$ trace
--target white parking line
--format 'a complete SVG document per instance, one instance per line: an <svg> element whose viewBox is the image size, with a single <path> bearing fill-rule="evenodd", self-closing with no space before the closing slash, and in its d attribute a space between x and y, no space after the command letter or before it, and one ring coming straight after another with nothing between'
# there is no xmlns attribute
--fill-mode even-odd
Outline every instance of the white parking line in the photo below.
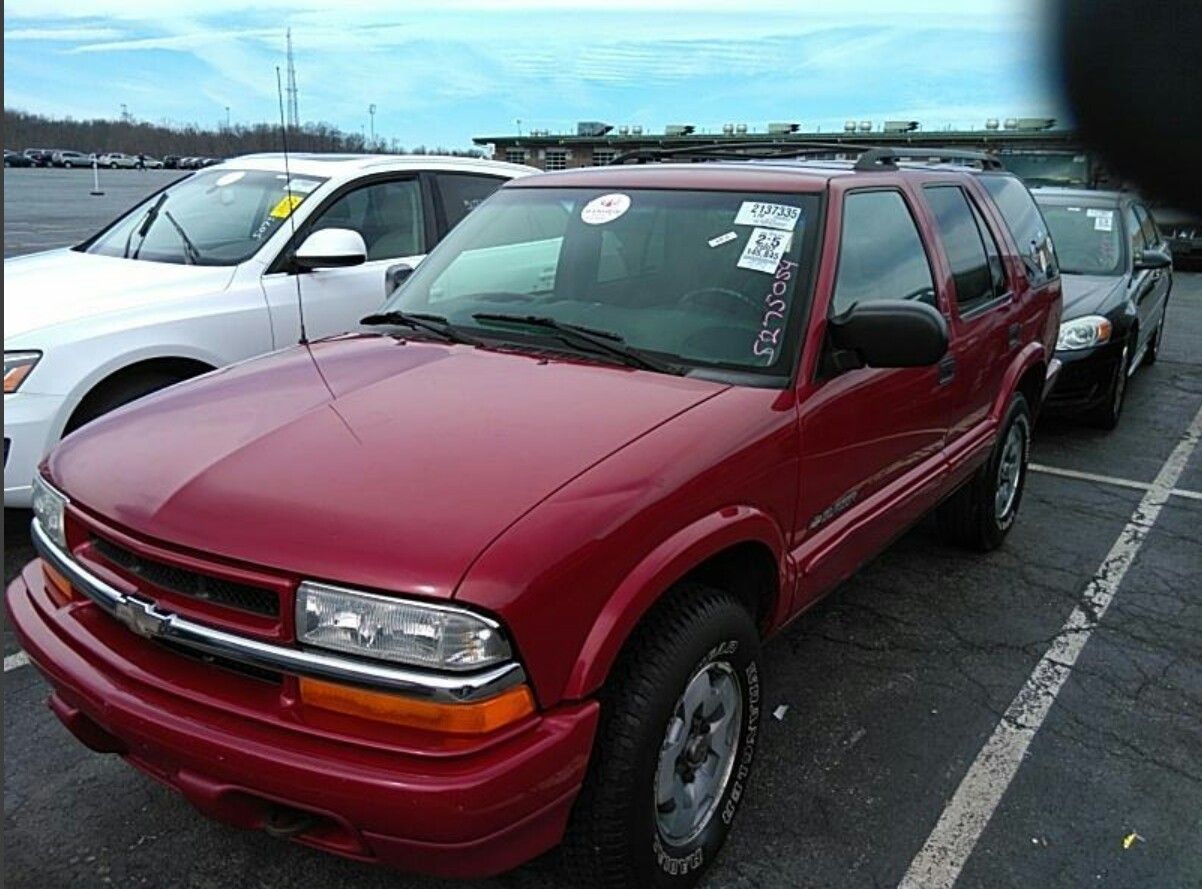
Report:
<svg viewBox="0 0 1202 889"><path fill-rule="evenodd" d="M28 655L22 651L4 657L4 672L6 673L12 670L23 666L29 663Z"/></svg>
<svg viewBox="0 0 1202 889"><path fill-rule="evenodd" d="M1155 523L1202 436L1202 412L1201 408L1150 486L1082 595L1080 602L1009 707L955 791L931 833L900 882L899 889L949 889L954 886L963 867L1020 766L1030 744L1042 724L1080 654L1111 603L1122 580Z"/></svg>
<svg viewBox="0 0 1202 889"><path fill-rule="evenodd" d="M1141 482L1129 479L1061 468L1043 464L1031 463L1029 469L1035 472L1073 479L1096 482L1116 486L1146 491L1151 489L1153 483ZM1179 488L1173 488L1168 494L1175 496L1202 501L1202 492Z"/></svg>

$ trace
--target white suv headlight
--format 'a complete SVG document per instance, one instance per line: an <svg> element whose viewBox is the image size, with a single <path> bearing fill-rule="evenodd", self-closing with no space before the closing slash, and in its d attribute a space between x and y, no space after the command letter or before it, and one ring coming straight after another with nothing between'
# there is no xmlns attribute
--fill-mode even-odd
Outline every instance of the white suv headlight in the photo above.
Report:
<svg viewBox="0 0 1202 889"><path fill-rule="evenodd" d="M297 637L300 642L345 653L434 669L463 671L481 668L511 659L512 651L496 621L459 608L355 591L305 580L298 586L296 602Z"/></svg>
<svg viewBox="0 0 1202 889"><path fill-rule="evenodd" d="M67 498L48 484L39 473L34 477L32 489L32 510L42 529L52 541L65 550L67 546L65 534L64 519L65 508L68 502Z"/></svg>
<svg viewBox="0 0 1202 889"><path fill-rule="evenodd" d="M1111 321L1103 317L1090 315L1063 322L1060 326L1056 350L1078 350L1101 345L1109 341L1112 333Z"/></svg>
<svg viewBox="0 0 1202 889"><path fill-rule="evenodd" d="M21 385L40 359L42 352L34 351L5 351L4 362L4 393L9 394L18 391Z"/></svg>

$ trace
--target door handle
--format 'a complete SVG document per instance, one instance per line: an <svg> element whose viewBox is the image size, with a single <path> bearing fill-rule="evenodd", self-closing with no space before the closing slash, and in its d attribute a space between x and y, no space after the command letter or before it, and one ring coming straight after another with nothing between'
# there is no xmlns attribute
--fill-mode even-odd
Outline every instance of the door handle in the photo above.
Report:
<svg viewBox="0 0 1202 889"><path fill-rule="evenodd" d="M956 361L953 355L947 354L938 362L938 382L940 386L945 385L951 382L955 375L956 367Z"/></svg>

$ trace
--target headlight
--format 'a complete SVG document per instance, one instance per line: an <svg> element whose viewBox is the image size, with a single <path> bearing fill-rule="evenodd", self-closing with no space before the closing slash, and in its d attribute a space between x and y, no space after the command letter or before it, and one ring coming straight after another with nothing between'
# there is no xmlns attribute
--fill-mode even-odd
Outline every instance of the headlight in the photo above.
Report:
<svg viewBox="0 0 1202 889"><path fill-rule="evenodd" d="M296 606L297 635L300 642L346 653L436 669L463 671L484 667L512 658L511 649L497 623L462 609L349 590L307 581L298 586Z"/></svg>
<svg viewBox="0 0 1202 889"><path fill-rule="evenodd" d="M6 351L4 357L4 393L9 394L17 391L22 383L40 359L42 353L35 351Z"/></svg>
<svg viewBox="0 0 1202 889"><path fill-rule="evenodd" d="M68 501L65 496L53 488L39 474L34 477L32 489L32 508L35 516L45 533L61 548L67 548L64 526L64 513Z"/></svg>
<svg viewBox="0 0 1202 889"><path fill-rule="evenodd" d="M1112 329L1111 322L1102 316L1085 316L1061 323L1056 347L1057 351L1066 350L1079 350L1103 344L1110 340Z"/></svg>

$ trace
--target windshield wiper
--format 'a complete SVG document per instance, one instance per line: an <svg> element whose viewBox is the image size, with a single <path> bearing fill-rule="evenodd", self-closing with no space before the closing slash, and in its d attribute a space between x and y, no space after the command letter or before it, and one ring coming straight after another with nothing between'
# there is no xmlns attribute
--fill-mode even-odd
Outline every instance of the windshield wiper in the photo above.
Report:
<svg viewBox="0 0 1202 889"><path fill-rule="evenodd" d="M625 343L624 338L613 332L562 322L547 316L479 312L471 316L477 321L496 321L552 330L564 342L595 353L600 352L617 358L626 364L667 374L682 375L686 372L683 368L655 358Z"/></svg>
<svg viewBox="0 0 1202 889"><path fill-rule="evenodd" d="M200 251L186 233L182 226L179 224L169 211L164 211L163 215L175 228L185 246L185 255L192 264L198 264L201 256Z"/></svg>
<svg viewBox="0 0 1202 889"><path fill-rule="evenodd" d="M433 333L447 341L476 346L483 345L480 341L461 332L448 322L446 318L438 315L425 313L413 313L397 310L391 310L366 316L360 319L360 323L366 325L397 325Z"/></svg>
<svg viewBox="0 0 1202 889"><path fill-rule="evenodd" d="M123 253L123 258L130 258L129 251L135 232L140 239L138 247L132 258L137 259L142 245L149 230L157 217L160 210L168 196L168 192L164 191L144 216L140 225L130 230L125 243Z"/></svg>

